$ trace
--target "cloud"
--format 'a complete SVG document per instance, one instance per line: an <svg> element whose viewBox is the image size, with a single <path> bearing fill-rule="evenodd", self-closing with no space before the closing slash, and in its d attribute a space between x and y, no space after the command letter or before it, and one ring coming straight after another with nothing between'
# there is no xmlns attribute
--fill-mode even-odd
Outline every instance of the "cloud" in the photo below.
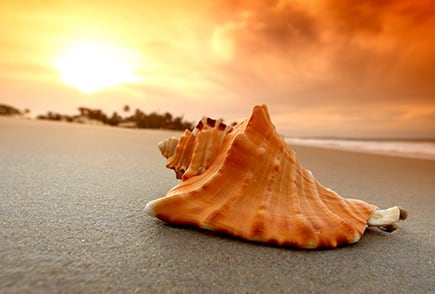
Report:
<svg viewBox="0 0 435 294"><path fill-rule="evenodd" d="M230 8L238 12L233 13L228 20L217 26L215 29L212 42L219 44L228 44L223 47L229 47L236 59L242 56L248 58L270 52L283 54L296 53L301 49L306 47L310 47L318 43L319 39L317 24L314 20L313 16L307 11L297 6L283 5L267 1L268 2L247 2L236 9L237 8Z"/></svg>
<svg viewBox="0 0 435 294"><path fill-rule="evenodd" d="M378 0L353 1L331 0L219 0L205 1L191 0L165 1L152 0L143 2L79 1L64 3L48 1L9 2L0 13L2 17L0 65L9 71L2 76L17 77L24 83L32 76L50 75L49 61L68 41L87 38L116 43L142 53L143 59L138 66L138 72L146 81L140 85L124 85L135 94L134 102L141 100L140 107L161 107L170 111L184 111L190 120L205 114L223 116L229 120L243 118L251 106L257 103L267 103L281 125L280 129L302 128L308 132L350 132L354 129L376 129L376 125L382 126L383 131L415 124L415 128L424 128L435 135L432 125L435 111L435 40L435 6L428 0L415 1L411 0L396 1ZM123 99L121 93L112 99Z"/></svg>
<svg viewBox="0 0 435 294"><path fill-rule="evenodd" d="M431 103L435 90L435 66L435 42L432 37L435 33L435 8L430 1L361 1L357 3L335 0L322 1L253 1L217 2L216 7L218 16L211 40L215 54L230 66L226 73L230 75L234 85L241 81L243 73L254 78L252 93L261 94L268 99L282 100L299 105L304 104L314 106L326 100L330 103L352 104L365 102L376 105L392 103L403 103L411 99L418 103Z"/></svg>

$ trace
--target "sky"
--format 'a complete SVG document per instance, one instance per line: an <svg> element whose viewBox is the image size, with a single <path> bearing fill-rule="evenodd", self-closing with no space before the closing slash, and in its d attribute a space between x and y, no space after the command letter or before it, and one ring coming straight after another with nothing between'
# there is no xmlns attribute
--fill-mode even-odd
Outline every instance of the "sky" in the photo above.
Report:
<svg viewBox="0 0 435 294"><path fill-rule="evenodd" d="M402 1L373 0L351 1L329 0L281 1L265 0L217 0L199 1L186 0L112 1L83 0L69 1L30 0L12 1L0 0L0 102L22 109L28 108L34 116L51 111L75 115L79 106L103 109L108 115L114 111L126 115L121 111L126 103L133 110L138 108L146 112L170 112L175 115L183 115L186 120L197 121L204 115L224 119L228 122L239 121L248 116L254 104L267 104L273 121L279 133L289 136L392 137L435 137L435 1L417 0Z"/></svg>

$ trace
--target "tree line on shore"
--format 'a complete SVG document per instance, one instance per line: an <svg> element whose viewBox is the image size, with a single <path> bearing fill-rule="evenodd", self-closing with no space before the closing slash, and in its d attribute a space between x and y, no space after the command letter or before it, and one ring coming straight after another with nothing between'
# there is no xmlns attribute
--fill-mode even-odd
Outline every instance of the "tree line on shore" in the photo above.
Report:
<svg viewBox="0 0 435 294"><path fill-rule="evenodd" d="M4 104L0 104L0 116L18 116L26 114L30 112L30 110L26 109L24 111L20 111L20 110L12 106Z"/></svg>
<svg viewBox="0 0 435 294"><path fill-rule="evenodd" d="M86 107L78 107L79 114L75 115L70 115L62 114L50 111L43 115L39 115L35 118L43 120L63 121L81 123L94 123L125 127L138 128L179 130L192 129L193 125L192 122L185 121L182 116L175 116L168 112L161 114L154 112L148 113L148 114L139 109L130 114L130 107L126 104L123 108L124 116L115 111L109 116L100 109L94 109ZM15 116L21 116L31 113L28 109L21 111L14 107L8 105L0 104L0 115Z"/></svg>
<svg viewBox="0 0 435 294"><path fill-rule="evenodd" d="M148 114L139 109L137 109L129 116L130 108L127 104L123 109L125 116L121 116L118 112L114 111L110 117L100 109L93 109L85 107L78 107L79 114L70 116L49 111L46 115L38 115L37 119L53 120L73 122L82 122L91 121L113 126L118 126L138 128L161 129L178 130L191 129L193 125L192 122L185 121L182 116L174 116L168 112L161 114L154 112L148 113Z"/></svg>

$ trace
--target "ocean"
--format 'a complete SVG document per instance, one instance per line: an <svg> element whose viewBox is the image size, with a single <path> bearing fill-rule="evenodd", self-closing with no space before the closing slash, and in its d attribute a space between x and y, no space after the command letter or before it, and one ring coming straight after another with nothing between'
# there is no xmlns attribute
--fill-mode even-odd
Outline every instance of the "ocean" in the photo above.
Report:
<svg viewBox="0 0 435 294"><path fill-rule="evenodd" d="M418 139L414 140L410 139L353 139L331 138L299 138L285 137L285 141L290 145L296 145L313 146L345 150L386 155L422 159L435 160L435 139Z"/></svg>

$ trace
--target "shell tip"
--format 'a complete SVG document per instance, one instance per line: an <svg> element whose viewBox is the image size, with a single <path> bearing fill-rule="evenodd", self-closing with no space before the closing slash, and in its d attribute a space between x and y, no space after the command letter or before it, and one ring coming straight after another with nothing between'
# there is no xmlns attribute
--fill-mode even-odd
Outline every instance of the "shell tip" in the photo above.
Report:
<svg viewBox="0 0 435 294"><path fill-rule="evenodd" d="M402 208L400 206L399 208L400 212L399 216L400 220L406 220L408 216L408 212Z"/></svg>
<svg viewBox="0 0 435 294"><path fill-rule="evenodd" d="M153 207L153 201L151 201L147 203L144 210L145 210L146 213L151 216L155 217L155 215Z"/></svg>
<svg viewBox="0 0 435 294"><path fill-rule="evenodd" d="M386 232L392 232L398 229L398 226L395 224L400 220L405 220L407 217L407 211L403 209L396 206L390 208L381 210L382 209L375 210L370 217L367 222L369 226L375 226Z"/></svg>

